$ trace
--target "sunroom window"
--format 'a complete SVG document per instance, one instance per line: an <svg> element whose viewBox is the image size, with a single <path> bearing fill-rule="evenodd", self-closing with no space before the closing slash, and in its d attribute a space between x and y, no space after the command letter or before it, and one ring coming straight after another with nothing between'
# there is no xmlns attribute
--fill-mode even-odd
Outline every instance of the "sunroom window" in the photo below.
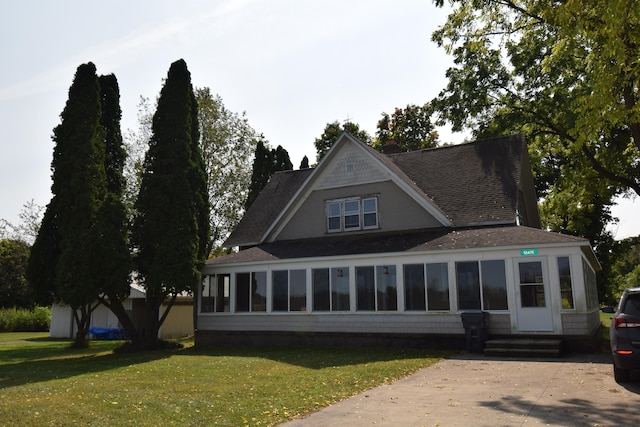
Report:
<svg viewBox="0 0 640 427"><path fill-rule="evenodd" d="M327 222L327 228L329 232L352 231L357 230L378 228L378 205L376 196L366 198L353 198L334 200L328 201L326 206Z"/></svg>

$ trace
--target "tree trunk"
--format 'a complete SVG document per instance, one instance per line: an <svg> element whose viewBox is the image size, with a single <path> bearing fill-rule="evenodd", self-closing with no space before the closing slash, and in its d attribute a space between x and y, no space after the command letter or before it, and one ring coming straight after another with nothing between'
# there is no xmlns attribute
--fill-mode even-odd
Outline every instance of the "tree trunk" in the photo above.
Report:
<svg viewBox="0 0 640 427"><path fill-rule="evenodd" d="M144 328L142 332L142 341L145 348L151 349L156 347L158 343L158 333L160 325L158 317L159 313L159 309L164 299L163 297L150 298L145 299L144 316Z"/></svg>
<svg viewBox="0 0 640 427"><path fill-rule="evenodd" d="M118 319L123 328L128 339L135 343L141 343L140 334L125 309L121 301L114 296L108 296L109 299L101 299L101 301Z"/></svg>
<svg viewBox="0 0 640 427"><path fill-rule="evenodd" d="M93 307L91 303L76 308L72 307L73 313L77 328L77 332L72 347L77 349L88 348L88 343L86 340L91 322L91 314L99 304L94 305Z"/></svg>

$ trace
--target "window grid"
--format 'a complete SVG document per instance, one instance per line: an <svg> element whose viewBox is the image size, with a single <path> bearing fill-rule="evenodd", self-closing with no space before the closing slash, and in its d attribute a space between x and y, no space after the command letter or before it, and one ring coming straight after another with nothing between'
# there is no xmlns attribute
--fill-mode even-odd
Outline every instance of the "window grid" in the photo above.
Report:
<svg viewBox="0 0 640 427"><path fill-rule="evenodd" d="M351 198L328 201L326 204L327 230L331 232L351 231L378 228L378 203L376 197L369 197L365 198Z"/></svg>

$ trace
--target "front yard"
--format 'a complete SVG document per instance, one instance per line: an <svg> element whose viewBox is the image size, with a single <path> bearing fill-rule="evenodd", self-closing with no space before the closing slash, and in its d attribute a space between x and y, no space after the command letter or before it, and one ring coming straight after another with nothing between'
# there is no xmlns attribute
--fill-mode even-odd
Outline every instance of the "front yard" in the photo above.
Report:
<svg viewBox="0 0 640 427"><path fill-rule="evenodd" d="M117 341L93 341L90 350L69 350L69 342L47 340L44 334L0 334L0 409L3 425L105 425L272 425L317 409L362 391L398 379L434 362L447 355L422 350L225 348L219 349L196 349L191 341L184 341L185 348L179 350L113 355L112 350L122 343Z"/></svg>

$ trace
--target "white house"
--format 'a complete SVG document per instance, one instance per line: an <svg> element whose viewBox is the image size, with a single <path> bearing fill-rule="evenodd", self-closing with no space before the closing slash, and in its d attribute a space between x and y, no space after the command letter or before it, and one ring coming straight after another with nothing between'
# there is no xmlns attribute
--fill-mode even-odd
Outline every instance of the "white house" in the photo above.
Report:
<svg viewBox="0 0 640 427"><path fill-rule="evenodd" d="M554 337L568 342L589 341L600 329L595 273L600 267L588 240L541 230L526 140L520 135L406 153L382 154L345 132L315 168L275 173L224 245L241 249L237 253L209 260L203 269L204 281L197 308L196 342L200 344L246 342L294 344L346 344L459 345L466 336L460 313L480 310L489 313L489 334L493 337Z"/></svg>

